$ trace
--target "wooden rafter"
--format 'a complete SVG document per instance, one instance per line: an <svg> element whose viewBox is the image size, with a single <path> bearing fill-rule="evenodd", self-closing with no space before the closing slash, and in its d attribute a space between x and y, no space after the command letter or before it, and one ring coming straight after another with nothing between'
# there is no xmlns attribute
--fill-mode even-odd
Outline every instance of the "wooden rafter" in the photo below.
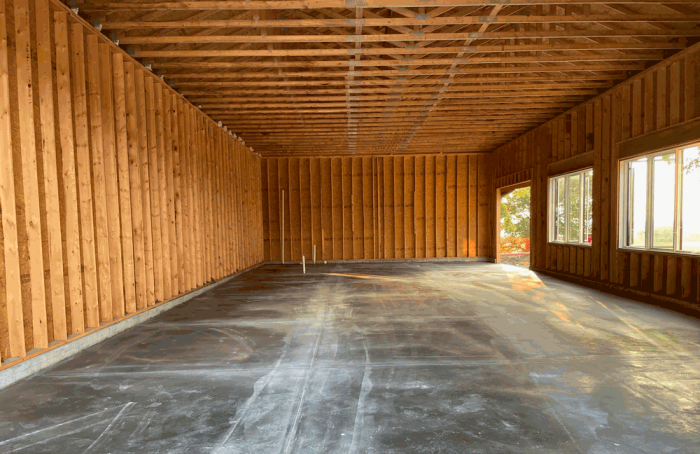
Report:
<svg viewBox="0 0 700 454"><path fill-rule="evenodd" d="M690 0L616 0L612 2L608 0L426 0L365 0L361 2L353 0L255 0L183 1L179 2L167 1L140 1L92 1L81 4L81 9L88 11L128 11L151 10L183 11L196 10L228 10L232 9L241 10L254 10L271 9L275 10L296 9L341 8L386 8L413 7L428 6L432 7L500 5L545 5L554 4L558 5L567 4L606 4L610 3L623 4L697 4Z"/></svg>
<svg viewBox="0 0 700 454"><path fill-rule="evenodd" d="M225 1L85 0L77 4L81 13L100 23L106 33L116 33L120 43L137 59L148 62L173 87L209 115L243 137L255 149L267 155L312 154L417 153L425 147L444 152L487 152L687 46L688 41L700 38L700 3L694 1L608 0L238 0Z"/></svg>

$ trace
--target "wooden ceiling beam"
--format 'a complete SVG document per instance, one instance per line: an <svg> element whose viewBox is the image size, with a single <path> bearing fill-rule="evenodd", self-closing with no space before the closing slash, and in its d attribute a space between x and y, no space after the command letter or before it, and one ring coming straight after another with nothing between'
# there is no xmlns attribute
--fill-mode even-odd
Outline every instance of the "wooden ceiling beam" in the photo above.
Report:
<svg viewBox="0 0 700 454"><path fill-rule="evenodd" d="M341 119L347 123L347 115L343 113L334 114L320 113L313 113L302 116L287 113L267 114L262 113L254 114L229 113L217 114L217 120L226 120L242 125L253 123L261 123L261 116L271 125L313 124L337 121ZM550 118L554 115L546 111L532 112L509 112L505 111L491 114L479 113L454 113L450 115L434 115L428 118L425 123L436 122L461 122L467 124L479 119L510 122L527 121L540 121ZM403 122L415 119L415 114L399 112L386 116L384 112L367 112L362 115L362 121L356 120L360 124L371 122L378 124L397 122Z"/></svg>
<svg viewBox="0 0 700 454"><path fill-rule="evenodd" d="M498 141L507 140L517 137L516 133L511 135L475 136L470 136L464 139L457 138L450 140L436 140L429 138L417 138L413 145L432 146L437 146L452 145L466 148L465 142L477 141L477 143L492 143ZM276 146L278 149L293 148L297 147L298 139L291 139L287 140L261 140L256 143L250 142L254 149L260 149L261 146ZM326 146L348 146L350 141L342 136L334 137L319 137L315 144ZM374 137L364 142L368 144L390 146L394 147L400 144L399 139L394 137ZM362 147L358 142L358 149ZM471 143L469 145L475 145Z"/></svg>
<svg viewBox="0 0 700 454"><path fill-rule="evenodd" d="M538 90L542 90L561 89L586 89L590 90L610 88L613 82L562 82L558 83L526 84L492 85L453 85L449 87L448 93L472 93L498 91ZM215 98L227 96L272 95L313 95L317 96L328 95L347 94L349 89L343 88L335 89L308 89L304 90L298 89L258 89L254 90L246 89L211 91L212 90L184 90L182 94L192 100L203 99L210 97ZM432 86L405 87L402 91L395 87L367 88L351 89L350 95L357 95L378 94L391 95L399 93L432 93L436 88Z"/></svg>
<svg viewBox="0 0 700 454"><path fill-rule="evenodd" d="M516 122L540 121L553 116L548 112L533 112L526 115L508 114L508 112L500 112L493 114L477 113L470 115L431 116L425 123L428 124L433 122L442 123L457 123L470 124L477 119L491 119L495 121L501 121ZM295 125L332 124L332 122L347 122L347 115L343 114L334 115L318 113L301 116L297 115L281 114L269 115L265 117L271 126L281 125L280 127ZM415 118L415 115L407 115L400 112L394 115L387 116L382 113L365 113L362 118L367 121L357 121L359 126L371 122L380 125L398 123L403 123ZM217 116L217 120L233 122L232 124L244 126L249 125L253 122L260 123L261 114L255 115L241 115L233 113L226 113Z"/></svg>
<svg viewBox="0 0 700 454"><path fill-rule="evenodd" d="M277 149L262 149L260 150L265 158L283 158L287 157L304 158L317 157L321 158L360 157L364 156L369 157L380 157L394 154L391 149L384 147L378 147L374 148L368 147L364 147L356 152L349 153L347 149L337 148L330 149L324 147L323 149L319 148L304 149L289 153L282 152ZM444 148L439 151L444 154L469 154L478 155L486 153L476 148L467 148L463 147ZM403 151L400 156L421 156L426 154L426 150L414 150Z"/></svg>
<svg viewBox="0 0 700 454"><path fill-rule="evenodd" d="M312 132L345 132L354 128L339 123L335 125L308 127L294 126L294 133L303 135ZM263 128L245 128L237 125L236 133L240 135L251 134L259 134L268 135L273 137L279 134L285 134L289 132L291 128L285 127L267 129ZM470 123L468 127L470 131L517 130L530 127L533 122L529 122L507 127L500 127L492 125L475 125ZM456 131L453 125L444 125L437 124L433 125L425 125L423 131L443 131L452 132ZM387 129L386 125L378 126L373 126L363 125L358 127L360 130L370 132L381 132ZM411 123L405 122L406 123L392 124L390 129L397 131L408 131L411 127Z"/></svg>
<svg viewBox="0 0 700 454"><path fill-rule="evenodd" d="M416 155L438 150L445 153L490 151L620 81L683 48L689 39L700 37L700 12L696 1L676 0L569 0L232 0L222 1L200 0L78 0L79 8L101 22L104 29L117 31L121 42L137 58L150 60L151 66L204 113L237 133L258 151L270 156Z"/></svg>
<svg viewBox="0 0 700 454"><path fill-rule="evenodd" d="M231 120L225 120L235 126L235 133L251 132L270 133L285 132L291 129L303 131L316 130L344 130L349 129L347 122L344 123L340 120L334 122L295 123L271 123L267 128L263 126L248 123L244 124L237 122L233 123ZM536 118L531 120L514 122L507 125L494 121L490 122L478 122L476 121L462 122L464 127L473 127L505 129L515 129L528 126L537 122ZM412 124L406 120L396 120L373 124L372 122L359 123L355 123L358 128L369 130L383 130L390 126L400 129L409 128ZM446 120L442 121L426 123L425 127L429 129L446 129L455 130L455 125L460 123L459 120Z"/></svg>
<svg viewBox="0 0 700 454"><path fill-rule="evenodd" d="M303 68L308 67L312 68L323 67L334 68L359 67L421 66L442 66L455 64L464 65L496 63L554 63L592 61L659 61L664 59L664 54L659 53L629 54L613 54L569 55L545 56L508 57L475 57L432 59L415 59L409 58L391 61L385 60L363 60L359 61L337 60L311 61L255 61L233 62L194 62L180 63L176 62L162 63L153 63L153 67L161 69L228 69L251 68Z"/></svg>
<svg viewBox="0 0 700 454"><path fill-rule="evenodd" d="M365 140L396 139L396 141L407 134L410 130L400 130L386 131L382 133L373 133L345 130L336 132L310 131L305 134L301 134L280 136L276 135L272 136L246 134L246 143L250 143L254 146L260 146L264 144L285 142L302 141L306 135L311 134L318 140L326 139L336 141L343 141L344 138L355 139L348 142L357 142ZM463 141L478 138L489 140L501 137L516 137L526 132L527 128L522 128L505 132L505 131L474 130L472 134L466 135L462 135L454 133L450 133L444 130L431 130L421 134L416 134L414 137L419 140L423 138L430 138L430 135L437 135L444 136L439 140L452 141Z"/></svg>
<svg viewBox="0 0 700 454"><path fill-rule="evenodd" d="M578 29L569 31L551 30L547 31L491 32L424 33L418 32L410 34L358 35L341 35L335 34L313 35L306 34L290 35L215 35L201 36L197 35L181 36L128 36L120 37L120 44L127 45L200 44L273 43L307 43L322 42L327 43L382 42L387 43L405 41L449 41L475 39L504 39L535 40L545 38L564 38L568 39L597 37L608 38L653 37L693 37L700 36L700 30L694 29L673 29L663 30L641 29L589 30Z"/></svg>
<svg viewBox="0 0 700 454"><path fill-rule="evenodd" d="M269 142L252 147L257 151L261 151L265 156L269 156L268 150L288 150L292 153L297 154L317 153L316 156L324 156L333 157L341 154L349 156L367 154L367 150L374 150L377 154L390 155L425 154L427 149L444 154L448 149L454 153L477 152L483 152L484 147L493 147L504 141L508 141L518 136L493 137L489 140L478 140L470 137L468 145L463 141L442 142L426 141L417 141L415 145L402 150L396 140L389 140L375 139L362 143L358 142L357 147L358 152L351 152L347 149L349 144L347 140L334 139L323 141L319 140L315 146L307 147L296 146L296 142Z"/></svg>
<svg viewBox="0 0 700 454"><path fill-rule="evenodd" d="M432 98L430 94L407 94L399 96L382 96L372 95L360 96L356 95L348 96L286 96L272 97L268 96L258 97L234 97L202 98L193 97L190 101L206 107L211 103L228 103L236 105L256 104L262 106L272 103L284 103L302 105L311 102L340 102L363 103L375 101L384 101L392 103L409 100L423 100ZM443 96L443 99L454 99L458 100L471 99L486 100L508 98L522 98L526 93L518 92L505 93L501 92L485 93L472 93L468 94L456 93ZM594 96L600 93L595 90L563 90L559 91L544 91L537 93L537 98L556 98Z"/></svg>
<svg viewBox="0 0 700 454"><path fill-rule="evenodd" d="M398 78L379 80L360 80L350 83L344 80L309 80L291 81L287 80L275 81L193 81L174 83L179 86L196 86L201 85L210 89L222 87L267 87L271 86L278 87L282 86L309 87L327 87L332 86L353 87L357 90L362 90L366 87L396 87L404 85L415 85L424 86L443 83L444 78L440 77L413 79L398 77ZM455 84L476 83L505 82L511 84L538 81L546 82L559 81L563 82L584 81L607 81L620 80L626 78L625 72L608 72L601 74L578 73L568 74L560 74L497 76L473 77L461 77L456 80Z"/></svg>
<svg viewBox="0 0 700 454"><path fill-rule="evenodd" d="M469 53L536 52L550 52L588 50L600 51L607 50L680 50L686 48L684 44L676 42L658 43L641 42L635 43L565 43L510 45L480 45L437 47L377 48L363 48L359 49L349 48L311 49L280 49L274 50L264 49L196 50L198 51L187 50L171 51L139 49L135 50L135 58L225 58L248 57L314 57L368 55L401 55Z"/></svg>
<svg viewBox="0 0 700 454"><path fill-rule="evenodd" d="M254 103L279 102L285 100L292 102L317 101L357 101L380 100L429 99L430 93L417 93L410 92L402 94L398 93L381 95L371 93L346 95L304 95L300 96L287 94L260 96L230 96L210 97L190 97L191 101L200 104L211 102ZM525 95L538 97L581 96L590 96L599 94L599 90L589 89L568 89L564 90L543 90L532 94L527 91L520 91L506 92L502 91L478 92L448 92L442 97L446 99L485 99L521 97Z"/></svg>
<svg viewBox="0 0 700 454"><path fill-rule="evenodd" d="M246 141L269 139L274 140L280 138L292 138L303 139L307 134L312 133L320 137L325 136L345 136L350 133L359 137L396 136L400 136L406 134L411 128L400 129L398 128L393 128L381 130L361 130L353 131L349 128L339 129L321 129L303 130L292 132L283 132L272 134L263 132L249 131L245 132ZM523 127L517 128L512 128L507 130L490 128L477 128L470 128L469 137L483 133L487 133L491 135L505 135L516 134L527 129ZM421 134L440 134L443 138L464 137L464 133L460 131L451 130L444 128L427 128L421 130ZM237 134L243 134L243 131Z"/></svg>
<svg viewBox="0 0 700 454"><path fill-rule="evenodd" d="M427 138L429 134L438 134L443 136L438 140L447 143L461 141L478 137L484 138L507 137L516 136L527 131L521 130L507 132L503 131L484 131L476 130L471 134L464 135L456 133L450 133L443 131L429 131L422 135L416 134L414 137L419 140L422 137ZM249 134L246 139L246 143L257 145L268 143L294 142L304 138L305 134L293 134L281 136L277 135L269 137L262 135L253 135ZM407 131L386 131L382 133L363 133L359 131L355 134L349 134L359 139L363 139L378 140L382 139L389 140L393 139L397 140L403 137ZM347 139L349 135L347 130L336 132L315 132L314 134L318 140L334 140L332 141Z"/></svg>
<svg viewBox="0 0 700 454"><path fill-rule="evenodd" d="M352 75L356 77L402 77L422 75L447 75L451 74L460 75L505 74L538 73L593 71L639 71L645 69L644 63L628 62L620 63L610 62L605 64L540 66L461 68L441 68L398 70L368 70L352 71ZM275 73L271 72L187 73L165 73L166 78L176 84L181 84L181 80L197 79L199 83L207 83L211 79L228 79L255 78L259 79L296 78L321 78L346 77L348 72L318 71L291 71L285 72L281 70Z"/></svg>
<svg viewBox="0 0 700 454"><path fill-rule="evenodd" d="M420 141L424 144L450 146L450 148L459 149L466 151L482 152L480 145L498 143L503 138L495 137L487 137L480 139L475 137L470 139L468 142L462 141L441 142L433 141ZM360 143L362 148L380 150L390 148L396 149L400 144L397 140L387 139L383 140L374 138L370 140L365 139ZM342 150L347 152L347 140L337 139L329 140L319 141L318 145L324 145L327 151ZM286 143L286 147L274 147L275 150L286 150L292 152L304 150L320 150L313 145L306 145L297 141L293 143ZM426 154L426 148L420 148L420 143L416 146L412 146L407 149L421 150L421 154ZM258 149L262 147L269 147L271 142L259 144ZM273 146L277 145L272 141Z"/></svg>
<svg viewBox="0 0 700 454"><path fill-rule="evenodd" d="M514 98L510 97L500 98L456 98L443 100L441 106L462 106L464 110L468 110L468 106L476 105L481 106L488 106L502 104L508 104L513 105L533 102L539 104L571 103L584 98L583 96L558 97L550 98L538 96L521 96ZM287 107L291 107L295 104L298 106L336 107L349 104L345 101L339 102L305 102L289 103L274 101L267 103L243 103L232 101L217 102L213 101L200 104L203 110L218 109L246 109L250 107L258 107L262 110L267 109L273 106L282 108ZM426 101L422 99L392 100L387 98L379 100L351 101L350 104L361 108L376 106L384 106L388 105L395 106L424 105Z"/></svg>
<svg viewBox="0 0 700 454"><path fill-rule="evenodd" d="M416 100L398 101L386 100L384 101L368 101L366 102L354 101L350 103L344 102L324 102L320 103L312 102L304 102L288 103L280 102L258 103L236 103L232 102L218 103L210 103L202 104L203 110L220 109L256 110L263 111L269 109L283 109L314 108L328 109L348 107L348 104L359 109L373 107L388 107L425 105L425 100ZM454 105L469 109L465 106L477 105L482 106L490 106L500 104L506 104L512 106L535 103L539 105L558 105L583 101L586 98L579 96L571 96L566 98L556 98L552 99L539 97L529 98L522 97L516 98L501 98L478 102L469 102L462 100L456 100L456 103L450 104L443 101L441 107Z"/></svg>
<svg viewBox="0 0 700 454"><path fill-rule="evenodd" d="M638 14L609 14L605 15L533 16L520 15L508 16L468 16L456 17L452 16L424 17L415 15L411 18L315 19L255 20L190 20L168 21L106 21L100 25L107 30L158 29L176 29L174 30L209 28L225 29L234 28L303 28L312 27L329 28L334 27L353 28L357 26L378 27L393 27L418 25L422 26L437 25L460 25L516 23L520 24L559 23L632 23L636 22L647 23L657 22L694 23L700 22L700 15L694 14L672 14L660 15Z"/></svg>
<svg viewBox="0 0 700 454"><path fill-rule="evenodd" d="M199 1L92 1L80 4L80 9L84 11L97 11L101 12L151 10L183 11L198 10L216 10L220 11L235 10L259 10L270 9L274 10L297 9L337 8L344 9L360 7L365 8L403 8L427 6L432 7L467 6L520 5L532 6L536 5L587 4L591 5L612 3L621 4L694 4L695 0L544 0L364 0L360 2L353 0L227 0L210 1L203 0Z"/></svg>
<svg viewBox="0 0 700 454"><path fill-rule="evenodd" d="M340 115L334 117L330 116L318 117L271 117L269 124L262 124L256 119L238 115L225 115L219 117L219 120L224 119L235 121L239 127L256 128L263 130L268 127L272 129L300 126L324 126L347 125L347 117ZM504 118L508 118L507 125L527 124L538 121L547 114L535 115L531 114L526 116L513 118L498 115L490 116L479 115L441 116L433 116L426 119L426 124L434 123L440 125L447 123L461 123L467 125L482 125L505 124L501 122ZM412 115L395 115L397 116L367 117L360 117L352 121L359 126L382 127L386 124L406 124L410 122Z"/></svg>
<svg viewBox="0 0 700 454"><path fill-rule="evenodd" d="M210 108L203 110L210 116L215 117L219 114L232 113L246 114L261 113L288 113L291 111L282 108L265 110L254 109L228 108ZM541 103L536 104L522 104L517 107L521 109L544 110L554 112L560 109L566 109L574 107L576 103L553 103L549 104ZM508 103L469 109L470 112L487 112L494 113L500 111L509 111L514 109L513 105ZM339 108L332 108L298 109L296 113L330 113L347 112L347 106ZM386 106L373 106L359 109L362 112L382 112L386 114ZM421 107L400 106L393 109L396 110L400 109L405 112L423 112ZM464 110L464 108L459 106L453 106L457 109L445 109L445 106L438 106L437 110Z"/></svg>
<svg viewBox="0 0 700 454"><path fill-rule="evenodd" d="M268 135L272 137L278 134L283 134L289 131L289 127L281 127L271 130L242 127L229 122L224 122L227 126L230 124L238 134L247 137L247 133L254 133ZM355 129L339 123L326 126L311 127L298 125L293 127L294 131L299 133L306 134L317 131L346 131ZM400 131L410 131L412 124L405 122L401 123L376 126L358 125L358 130L362 130L378 132L389 129ZM520 123L506 129L490 125L476 125L468 124L469 130L519 130L531 128L535 122L530 122L526 123ZM433 124L426 125L424 130L435 131L443 130L448 131L457 131L453 124Z"/></svg>

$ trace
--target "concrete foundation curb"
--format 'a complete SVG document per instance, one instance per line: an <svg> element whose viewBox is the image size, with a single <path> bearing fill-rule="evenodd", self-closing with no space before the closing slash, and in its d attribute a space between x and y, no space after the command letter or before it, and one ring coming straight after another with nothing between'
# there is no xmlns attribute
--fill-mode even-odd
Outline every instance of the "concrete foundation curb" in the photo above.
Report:
<svg viewBox="0 0 700 454"><path fill-rule="evenodd" d="M162 313L194 298L212 289L217 287L246 272L256 269L265 263L262 263L176 298L124 319L111 325L87 334L73 341L68 342L60 346L18 363L0 372L0 390L8 387L15 383L54 365L90 347L111 337L146 321Z"/></svg>

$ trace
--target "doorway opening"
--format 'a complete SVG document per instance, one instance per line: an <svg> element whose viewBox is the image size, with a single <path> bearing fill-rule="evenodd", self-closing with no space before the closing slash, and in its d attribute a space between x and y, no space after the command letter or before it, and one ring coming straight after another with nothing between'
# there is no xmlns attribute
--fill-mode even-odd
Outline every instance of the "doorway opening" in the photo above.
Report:
<svg viewBox="0 0 700 454"><path fill-rule="evenodd" d="M520 185L497 189L499 212L498 224L499 238L497 252L497 262L526 268L530 266L530 236L531 219L530 215L531 203L531 187L529 182Z"/></svg>

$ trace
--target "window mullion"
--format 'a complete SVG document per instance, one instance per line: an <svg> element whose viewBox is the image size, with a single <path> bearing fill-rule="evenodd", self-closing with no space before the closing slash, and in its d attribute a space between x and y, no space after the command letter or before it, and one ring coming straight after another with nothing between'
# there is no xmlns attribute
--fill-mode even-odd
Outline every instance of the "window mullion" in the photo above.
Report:
<svg viewBox="0 0 700 454"><path fill-rule="evenodd" d="M580 194L579 213L579 225L578 240L578 244L583 244L583 233L585 229L585 224L584 213L585 203L584 196L586 183L585 176L585 171L582 171L579 175L579 182L580 180L579 189Z"/></svg>
<svg viewBox="0 0 700 454"><path fill-rule="evenodd" d="M694 163L699 154L700 142L675 147L629 159L620 161L619 182L621 187L619 193L618 244L620 248L642 249L655 253L700 255L696 241L698 235L696 219L693 218L688 230L684 232L684 209L684 197L691 187L694 192L698 183L696 174L686 173L686 161L691 155ZM645 217L641 216L641 197L646 194L645 206L646 210ZM637 170L645 173L646 185L643 189ZM668 237L669 227L672 232L672 244L669 245ZM670 202L673 193L673 207L668 206ZM643 238L643 245L638 242ZM642 229L646 230L642 236Z"/></svg>
<svg viewBox="0 0 700 454"><path fill-rule="evenodd" d="M559 198L556 179L551 181L555 182L553 183L554 187L552 187L552 192L554 195L552 199L552 204L550 204L550 208L552 211L551 219L552 225L552 231L555 234L551 237L553 241L556 241L558 232L556 229L557 209Z"/></svg>
<svg viewBox="0 0 700 454"><path fill-rule="evenodd" d="M674 202L674 217L673 240L673 250L677 252L681 250L682 246L682 236L680 230L682 227L681 220L682 213L681 209L682 197L683 162L682 149L677 148L675 153L676 157L675 181Z"/></svg>
<svg viewBox="0 0 700 454"><path fill-rule="evenodd" d="M654 174L653 157L647 157L647 201L646 226L645 245L645 249L653 249L653 174Z"/></svg>
<svg viewBox="0 0 700 454"><path fill-rule="evenodd" d="M564 243L568 243L569 229L570 215L569 217L570 203L570 196L569 198L570 191L569 186L570 188L570 178L568 175L565 179L565 211L564 209L565 222Z"/></svg>
<svg viewBox="0 0 700 454"><path fill-rule="evenodd" d="M623 184L624 191L621 195L623 202L623 206L621 211L623 219L622 223L624 230L621 236L624 236L622 246L629 247L631 243L631 231L630 227L631 223L630 215L631 193L632 189L630 179L630 164L625 162L621 177Z"/></svg>
<svg viewBox="0 0 700 454"><path fill-rule="evenodd" d="M550 177L549 182L549 188L548 211L548 222L549 226L548 233L549 241L552 242L553 232L556 237L556 233L554 229L553 214L552 204L557 200L554 196L554 188L552 183L552 179Z"/></svg>

